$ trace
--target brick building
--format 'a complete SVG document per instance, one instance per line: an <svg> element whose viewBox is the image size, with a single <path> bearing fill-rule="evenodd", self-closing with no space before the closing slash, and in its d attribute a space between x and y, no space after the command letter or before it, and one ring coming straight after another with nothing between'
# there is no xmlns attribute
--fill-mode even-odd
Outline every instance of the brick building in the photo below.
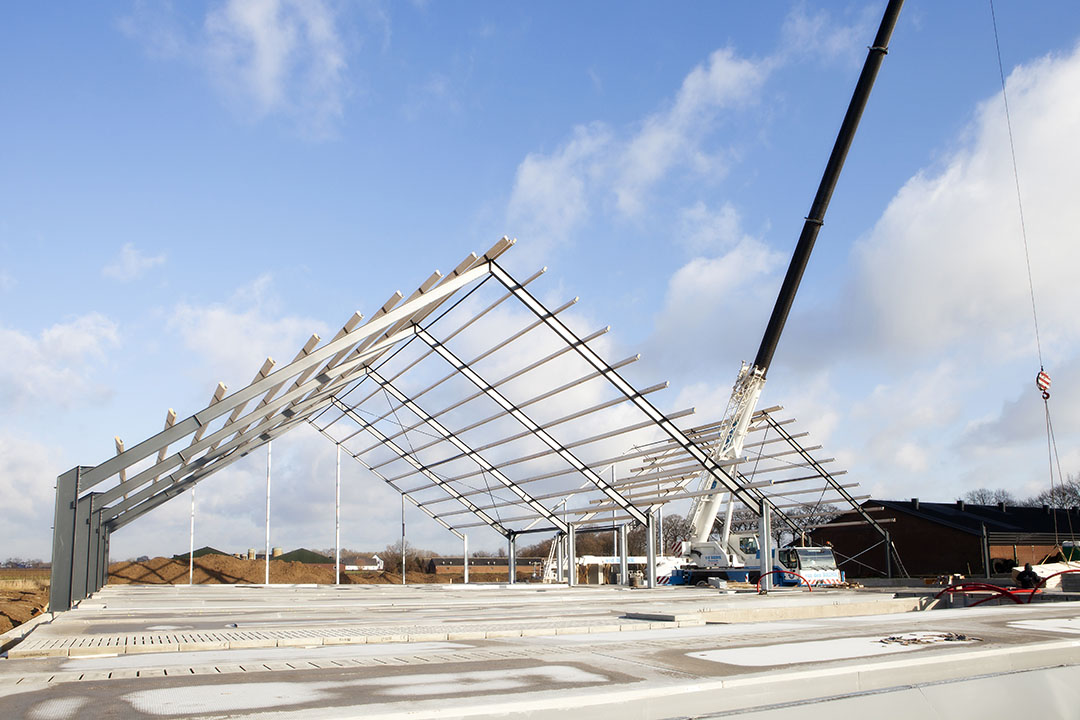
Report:
<svg viewBox="0 0 1080 720"><path fill-rule="evenodd" d="M889 534L900 561L899 567L894 559L891 569L893 575L932 576L957 573L972 577L1007 575L1014 566L1029 562L1037 564L1056 554L1059 542L1073 540L1080 531L1080 508L1062 509L998 505L976 505L958 501L954 503L930 503L914 498L906 501L871 499L862 504ZM811 536L815 544L831 543L841 569L851 578L884 576L887 568L885 546L879 533L851 511L814 530Z"/></svg>

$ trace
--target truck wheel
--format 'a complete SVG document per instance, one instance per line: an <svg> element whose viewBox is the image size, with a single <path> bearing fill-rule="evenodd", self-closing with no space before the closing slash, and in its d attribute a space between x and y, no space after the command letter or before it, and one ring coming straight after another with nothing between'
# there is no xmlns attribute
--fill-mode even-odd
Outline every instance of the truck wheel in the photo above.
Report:
<svg viewBox="0 0 1080 720"><path fill-rule="evenodd" d="M707 580L699 580L694 584L698 587L708 587L708 583Z"/></svg>
<svg viewBox="0 0 1080 720"><path fill-rule="evenodd" d="M755 584L759 581L760 577L760 573L755 573L751 572L748 576L748 583Z"/></svg>

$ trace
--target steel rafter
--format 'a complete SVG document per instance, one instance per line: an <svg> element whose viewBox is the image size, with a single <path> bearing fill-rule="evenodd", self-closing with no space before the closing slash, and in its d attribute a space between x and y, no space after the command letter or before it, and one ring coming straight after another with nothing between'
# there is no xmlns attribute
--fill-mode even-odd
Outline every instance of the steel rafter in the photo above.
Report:
<svg viewBox="0 0 1080 720"><path fill-rule="evenodd" d="M579 339L576 334L493 260L490 269L492 275L511 292L530 310L540 318L567 343L573 345L581 357L600 373L621 393L636 406L685 451L693 457L724 487L748 507L757 512L761 511L762 498L751 494L704 452L640 393L613 369L609 367L599 355ZM637 510L637 514L631 513L637 519L641 512Z"/></svg>
<svg viewBox="0 0 1080 720"><path fill-rule="evenodd" d="M392 441L375 426L357 414L354 409L334 398L331 402L342 412L348 415L349 419L380 440L385 446L414 468L469 509L486 524L506 537L510 537L511 531L466 498L455 488L451 484L446 482L421 462Z"/></svg>
<svg viewBox="0 0 1080 720"><path fill-rule="evenodd" d="M500 469L487 460L412 400L374 370L369 370L367 374L376 383L393 397L404 407L421 419L423 423L430 427L469 459L476 463L482 470L496 479L516 496L520 502L524 503L550 522L561 532L566 532L569 528L547 508L505 475Z"/></svg>
<svg viewBox="0 0 1080 720"><path fill-rule="evenodd" d="M643 524L647 522L646 516L584 463L575 456L553 437L540 425L532 420L513 403L469 366L464 363L451 351L423 328L416 326L416 333L425 343L488 396L502 407L504 411L518 421L534 436L547 445L595 486L633 517ZM576 338L573 342L582 347L584 342ZM548 319L556 318L552 313Z"/></svg>

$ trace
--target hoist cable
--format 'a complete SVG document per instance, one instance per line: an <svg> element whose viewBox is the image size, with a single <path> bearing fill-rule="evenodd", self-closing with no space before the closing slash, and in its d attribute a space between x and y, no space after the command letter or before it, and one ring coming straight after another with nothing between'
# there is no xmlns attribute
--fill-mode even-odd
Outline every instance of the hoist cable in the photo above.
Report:
<svg viewBox="0 0 1080 720"><path fill-rule="evenodd" d="M993 26L1000 80L1002 91L1016 191L1019 215L1026 265L1033 318L1036 343L1040 369L1044 369L1034 289L1032 277L1029 247L1023 210L1022 197L1012 129L1010 113L1006 89L1006 85L993 0L989 0Z"/></svg>

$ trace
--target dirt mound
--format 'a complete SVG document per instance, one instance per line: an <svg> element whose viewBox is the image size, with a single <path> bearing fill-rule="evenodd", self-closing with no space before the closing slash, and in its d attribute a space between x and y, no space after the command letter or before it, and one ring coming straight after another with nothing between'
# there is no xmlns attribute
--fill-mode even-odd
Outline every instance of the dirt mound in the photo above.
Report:
<svg viewBox="0 0 1080 720"><path fill-rule="evenodd" d="M49 595L48 582L36 583L24 589L9 589L0 587L0 635L15 627L44 612L48 605Z"/></svg>
<svg viewBox="0 0 1080 720"><path fill-rule="evenodd" d="M241 559L224 555L208 555L195 558L193 566L193 581L197 584L262 584L265 579L265 561ZM113 563L110 567L109 583L117 584L187 584L189 576L187 559L180 560L159 557L143 562L127 562ZM270 582L281 584L334 584L334 566L304 564L299 562L285 562L272 559L270 563ZM342 572L342 584L350 582Z"/></svg>
<svg viewBox="0 0 1080 720"><path fill-rule="evenodd" d="M263 584L265 577L265 561L241 559L224 555L208 555L194 559L193 581L197 584ZM188 561L158 557L144 562L114 562L110 567L109 584L188 584ZM335 579L334 566L281 561L272 559L270 563L270 582L277 584L333 584ZM357 572L341 573L341 584L401 584L400 573L368 571ZM451 577L419 572L409 571L405 580L409 583L449 583ZM474 582L505 582L505 576L473 573L469 579Z"/></svg>

